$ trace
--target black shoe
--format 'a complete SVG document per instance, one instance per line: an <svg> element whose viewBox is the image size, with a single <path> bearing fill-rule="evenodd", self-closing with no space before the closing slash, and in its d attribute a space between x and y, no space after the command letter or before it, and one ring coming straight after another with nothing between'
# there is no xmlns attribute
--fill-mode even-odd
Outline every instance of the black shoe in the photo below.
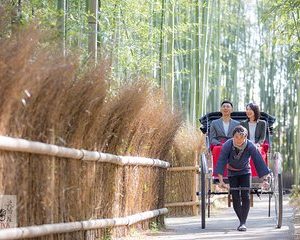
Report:
<svg viewBox="0 0 300 240"><path fill-rule="evenodd" d="M247 226L246 228L245 224L240 225L237 229L239 231L246 231L247 230Z"/></svg>

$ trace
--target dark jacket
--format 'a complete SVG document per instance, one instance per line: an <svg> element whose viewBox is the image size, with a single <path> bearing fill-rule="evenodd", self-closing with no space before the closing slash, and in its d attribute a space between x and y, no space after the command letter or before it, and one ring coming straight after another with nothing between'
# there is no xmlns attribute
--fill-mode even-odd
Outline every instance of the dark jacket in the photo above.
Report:
<svg viewBox="0 0 300 240"><path fill-rule="evenodd" d="M261 144L265 141L266 135L266 122L263 120L258 119L257 122L255 133L255 143L257 143ZM245 120L247 121L242 121L240 124L245 127L248 131L248 140L249 138L249 120Z"/></svg>
<svg viewBox="0 0 300 240"><path fill-rule="evenodd" d="M222 118L221 118L211 122L209 136L210 144L215 145L220 145L227 140L233 137L232 133L234 128L238 125L240 125L240 123L238 121L231 119L229 125L228 134L226 137L225 132L223 125L223 121Z"/></svg>
<svg viewBox="0 0 300 240"><path fill-rule="evenodd" d="M228 176L233 176L242 175L246 174L251 173L250 162L250 157L252 157L255 167L259 177L262 177L270 173L269 169L266 165L259 151L255 145L251 141L247 140L247 144L242 155L240 159L234 159L234 153L235 149L233 145L233 139L230 139L224 143L218 160L216 168L214 169L215 173L223 175L224 169L227 164L236 169L239 171L233 171L228 169Z"/></svg>

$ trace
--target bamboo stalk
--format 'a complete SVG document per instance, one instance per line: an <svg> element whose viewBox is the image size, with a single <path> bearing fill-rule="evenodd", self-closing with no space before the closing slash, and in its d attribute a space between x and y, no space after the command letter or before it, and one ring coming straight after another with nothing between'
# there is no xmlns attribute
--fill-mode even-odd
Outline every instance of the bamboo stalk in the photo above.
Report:
<svg viewBox="0 0 300 240"><path fill-rule="evenodd" d="M141 221L153 218L162 215L169 213L167 208L155 209L157 210L148 211L120 218L104 219L99 219L83 221L72 222L66 223L46 224L37 226L33 226L17 228L12 228L4 229L0 230L0 239L17 239L30 238L42 236L52 234L72 232L86 230L103 228L115 226L122 226L131 225Z"/></svg>
<svg viewBox="0 0 300 240"><path fill-rule="evenodd" d="M158 167L165 168L169 168L169 163L158 159L152 159L143 157L123 156L118 156L110 154L94 151L89 151L81 149L68 148L55 145L38 142L25 140L26 139L15 138L4 136L0 136L0 150L12 151L33 153L53 156L65 158L69 158L81 160L86 161L91 161L106 162L115 164L120 165L138 165Z"/></svg>
<svg viewBox="0 0 300 240"><path fill-rule="evenodd" d="M97 62L97 38L98 28L97 30L98 24L98 4L99 4L97 0L89 0L87 1L88 5L88 11L89 15L88 19L89 25L88 47L88 51L90 55L95 63Z"/></svg>
<svg viewBox="0 0 300 240"><path fill-rule="evenodd" d="M58 0L57 3L58 10L60 11L59 14L60 14L57 20L58 32L59 30L60 36L61 44L63 56L65 57L66 53L66 20L67 8L67 4L66 0Z"/></svg>
<svg viewBox="0 0 300 240"><path fill-rule="evenodd" d="M295 138L297 144L296 145L294 160L294 165L295 169L294 176L294 184L298 185L299 184L300 184L299 172L300 172L299 166L300 156L300 85L299 74L298 77L298 84L297 88L298 94L297 99L298 105L297 103L298 112L297 116L298 120L297 125L297 132Z"/></svg>

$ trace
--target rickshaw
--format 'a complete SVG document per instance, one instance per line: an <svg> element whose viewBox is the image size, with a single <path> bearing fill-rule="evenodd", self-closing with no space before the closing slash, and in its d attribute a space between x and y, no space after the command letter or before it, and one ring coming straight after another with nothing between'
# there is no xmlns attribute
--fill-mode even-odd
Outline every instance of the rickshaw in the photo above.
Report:
<svg viewBox="0 0 300 240"><path fill-rule="evenodd" d="M277 152L273 153L272 149L273 125L275 121L275 117L261 111L261 115L260 119L265 120L267 125L266 132L266 139L264 145L268 148L266 152L263 156L265 162L271 170L269 181L269 187L267 190L260 187L262 182L258 177L254 166L251 162L251 170L252 174L251 179L251 187L246 189L250 190L251 198L251 206L253 206L253 195L256 194L259 198L261 194L266 194L269 196L268 217L274 217L276 228L281 228L282 223L283 201L282 172L282 159L280 153ZM196 193L200 198L200 205L202 229L205 229L206 221L206 212L209 219L211 212L211 197L215 195L228 195L228 205L230 208L230 190L226 191L222 190L214 190L213 185L218 183L218 176L214 175L213 170L216 165L218 159L214 156L210 147L209 138L210 125L212 121L221 117L221 112L211 112L200 118L201 125L200 129L206 136L206 149L205 153L202 153L200 157L200 191ZM247 119L246 112L232 112L231 118L240 122ZM224 179L225 183L229 183L226 177L226 173L224 173ZM275 211L271 211L271 205L273 205ZM245 188L239 188L239 190L246 190Z"/></svg>

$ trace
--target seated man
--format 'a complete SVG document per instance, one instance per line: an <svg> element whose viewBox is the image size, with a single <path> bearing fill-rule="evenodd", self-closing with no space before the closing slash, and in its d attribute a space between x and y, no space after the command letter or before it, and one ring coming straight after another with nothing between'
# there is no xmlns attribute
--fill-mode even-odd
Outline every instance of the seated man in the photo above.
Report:
<svg viewBox="0 0 300 240"><path fill-rule="evenodd" d="M226 100L225 100L221 103L220 112L222 113L222 117L219 119L212 121L210 128L209 137L211 148L212 150L214 146L222 145L226 140L227 140L233 137L232 133L234 128L241 123L238 122L238 121L231 119L231 114L233 111L233 105L230 101Z"/></svg>
<svg viewBox="0 0 300 240"><path fill-rule="evenodd" d="M231 119L231 114L233 111L233 106L231 102L227 100L225 100L221 103L220 112L222 113L222 117L216 120L212 121L210 128L209 136L210 142L210 148L212 152L213 158L213 165L215 166L216 163L219 157L221 151L222 145L225 142L229 139L233 137L232 132L233 134L233 129L240 124L238 121ZM214 172L213 171L213 175L216 180L219 176ZM227 177L227 171L225 171L224 177Z"/></svg>

